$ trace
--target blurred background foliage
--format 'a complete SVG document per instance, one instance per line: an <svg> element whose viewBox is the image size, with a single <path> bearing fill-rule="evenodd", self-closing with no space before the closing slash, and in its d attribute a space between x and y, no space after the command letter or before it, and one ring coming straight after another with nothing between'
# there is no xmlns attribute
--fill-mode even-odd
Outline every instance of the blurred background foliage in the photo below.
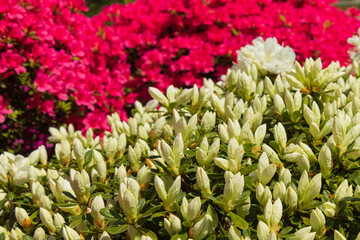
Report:
<svg viewBox="0 0 360 240"><path fill-rule="evenodd" d="M96 15L101 12L102 8L105 6L110 5L116 3L125 4L135 1L133 0L86 0L86 3L89 9L86 13L87 16L92 16Z"/></svg>
<svg viewBox="0 0 360 240"><path fill-rule="evenodd" d="M345 9L349 7L353 7L360 8L360 0L339 0L335 5Z"/></svg>

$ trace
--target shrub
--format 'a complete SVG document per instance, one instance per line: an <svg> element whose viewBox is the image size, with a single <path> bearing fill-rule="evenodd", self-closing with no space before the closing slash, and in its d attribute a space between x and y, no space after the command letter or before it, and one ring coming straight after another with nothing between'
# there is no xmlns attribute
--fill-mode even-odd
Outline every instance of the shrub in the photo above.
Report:
<svg viewBox="0 0 360 240"><path fill-rule="evenodd" d="M48 157L43 145L26 157L5 152L0 157L0 185L1 193L0 232L3 238L19 239L23 238L44 239L49 235L53 239L130 239L264 239L358 239L360 183L359 170L360 143L359 80L351 75L351 66L345 68L334 62L323 68L321 60L306 59L303 67L295 59L292 49L279 46L275 39L258 39L253 42L255 47L247 46L239 50L239 62L228 71L224 80L215 84L211 79L204 79L204 86L181 89L169 85L165 95L156 88L148 88L153 99L144 105L136 101L129 121L121 121L117 113L107 117L112 132L106 132L102 141L89 129L84 136L70 125L67 129L50 128L50 141L55 143L55 157Z"/></svg>
<svg viewBox="0 0 360 240"><path fill-rule="evenodd" d="M0 92L1 96L0 106L1 122L5 122L2 134L1 141L5 143L5 138L8 143L5 147L13 149L40 145L47 137L47 130L49 126L58 126L62 123L71 122L76 124L80 128L92 126L103 129L108 127L96 118L105 119L106 114L115 111L121 113L126 101L123 91L122 83L129 78L129 68L126 63L125 55L121 53L121 47L118 52L111 52L106 41L101 38L98 26L92 19L85 16L81 13L87 9L83 0L41 1L30 0L26 1L1 1L2 8L0 9L2 38L0 45L1 62L0 66L1 84ZM4 114L11 114L4 120ZM23 140L22 144L16 144Z"/></svg>
<svg viewBox="0 0 360 240"><path fill-rule="evenodd" d="M236 50L250 42L259 35L265 38L275 36L281 43L291 46L297 54L297 60L303 62L306 57L322 57L325 66L333 60L339 60L342 65L349 61L346 52L348 45L346 40L360 25L356 18L358 11L353 9L347 14L330 5L331 1L274 1L267 0L257 1L224 0L208 1L197 0L187 1L139 1L125 6L113 5L104 9L98 17L88 18L82 14L87 9L83 0L39 1L33 0L2 0L0 12L3 39L0 44L1 64L0 62L1 81L0 120L4 122L0 142L4 143L1 149L10 149L15 152L45 143L48 126L59 126L65 123L73 123L75 127L84 131L91 126L97 134L110 129L106 121L106 115L117 111L124 121L129 113L127 106L136 99L148 100L147 87L154 86L163 91L171 84L175 86L191 86L195 83L201 86L203 77L210 77L216 81L235 60Z"/></svg>
<svg viewBox="0 0 360 240"><path fill-rule="evenodd" d="M105 33L105 38L109 40L110 46L117 47L121 41L127 51L127 58L130 63L134 80L127 85L135 92L147 96L147 92L143 85L154 86L163 91L171 84L179 87L185 85L190 86L195 83L201 86L203 77L209 77L215 80L230 66L235 59L237 50L260 35L265 38L275 37L283 44L291 46L297 54L297 61L302 62L308 57L316 58L321 56L325 66L332 61L339 61L342 65L348 63L349 59L346 50L349 46L346 41L360 27L359 22L356 18L358 11L354 9L350 9L347 14L331 5L332 1L318 1L306 0L282 1L264 0L260 1L236 0L217 0L213 1L191 0L181 1L169 0L156 0L150 1L140 0L126 6L115 4L104 8L102 12L95 19L101 22ZM321 14L317 13L321 8Z"/></svg>

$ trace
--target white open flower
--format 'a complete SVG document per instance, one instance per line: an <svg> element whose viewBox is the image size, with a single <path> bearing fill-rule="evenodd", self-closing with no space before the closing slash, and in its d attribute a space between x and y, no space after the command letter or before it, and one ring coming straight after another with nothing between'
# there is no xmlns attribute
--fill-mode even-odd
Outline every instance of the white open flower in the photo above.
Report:
<svg viewBox="0 0 360 240"><path fill-rule="evenodd" d="M263 73L268 72L278 74L292 69L294 65L295 59L295 54L292 48L288 47L289 46L284 47L278 44L276 38L267 38L265 42L261 36L253 40L252 45L247 45L239 50L237 52L238 56L237 60L238 64L233 67L243 70L246 70L248 65L252 65L255 64L259 71Z"/></svg>

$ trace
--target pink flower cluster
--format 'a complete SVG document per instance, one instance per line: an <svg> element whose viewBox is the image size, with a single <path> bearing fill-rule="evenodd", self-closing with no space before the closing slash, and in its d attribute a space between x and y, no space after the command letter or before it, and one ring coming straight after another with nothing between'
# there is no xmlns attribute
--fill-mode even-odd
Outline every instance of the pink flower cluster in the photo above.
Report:
<svg viewBox="0 0 360 240"><path fill-rule="evenodd" d="M307 57L321 57L327 65L334 60L343 63L349 62L347 38L357 31L360 23L356 18L359 14L357 10L351 9L348 14L334 7L329 0L217 0L138 0L134 3L125 6L119 5L113 5L105 9L94 19L103 22L105 35L112 46L117 46L121 43L134 54L127 57L131 59L133 81L126 85L138 92L145 93L144 85L152 84L163 90L170 84L178 86L184 85L201 84L203 77L216 77L225 73L226 69L236 58L236 50L249 43L258 36L266 37L276 37L280 43L291 46L297 54L297 60L302 61Z"/></svg>
<svg viewBox="0 0 360 240"><path fill-rule="evenodd" d="M126 120L126 104L132 103L136 99L147 100L147 86L155 86L163 90L171 84L176 86L201 84L204 76L216 79L229 67L236 58L236 51L257 37L276 37L278 41L293 48L299 61L303 61L306 57L321 57L326 64L336 59L342 63L350 61L347 54L348 44L346 40L360 27L357 10L351 9L346 13L331 5L332 0L218 0L140 0L124 6L116 4L105 8L99 15L92 18L87 17L82 13L87 10L84 0L0 0L0 82L9 83L15 77L27 83L19 89L25 93L26 108L35 110L58 122L72 122L85 129L89 127L108 130L106 115L113 112L119 112L122 118ZM17 107L9 93L12 89L0 88L0 122L6 122L5 116L15 111ZM65 102L70 106L69 114L65 116L59 112Z"/></svg>
<svg viewBox="0 0 360 240"><path fill-rule="evenodd" d="M126 63L127 57L121 43L117 48L112 48L104 37L104 33L95 21L87 17L83 13L87 8L84 0L48 0L44 1L32 0L0 0L0 78L5 79L15 75L29 73L35 88L25 87L24 91L31 92L31 98L25 99L28 109L36 109L50 117L56 117L55 109L60 102L73 102L75 107L71 112L74 116L70 117L71 121L82 122L84 127L107 128L106 117L108 113L116 111L121 113L125 105L124 84L130 77L130 66ZM10 113L10 110L0 110L0 114ZM86 112L85 116L74 114L78 112ZM4 105L1 100L0 109L4 109ZM4 98L9 94L3 92Z"/></svg>

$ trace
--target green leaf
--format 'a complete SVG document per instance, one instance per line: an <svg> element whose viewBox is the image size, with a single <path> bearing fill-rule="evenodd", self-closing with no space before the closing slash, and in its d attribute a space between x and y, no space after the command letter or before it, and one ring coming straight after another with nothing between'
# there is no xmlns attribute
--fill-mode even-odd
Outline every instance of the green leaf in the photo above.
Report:
<svg viewBox="0 0 360 240"><path fill-rule="evenodd" d="M223 202L218 199L211 194L204 192L202 192L202 195L207 198L211 200L216 204L222 207L224 205Z"/></svg>
<svg viewBox="0 0 360 240"><path fill-rule="evenodd" d="M6 234L5 233L1 233L0 236L0 240L6 240Z"/></svg>
<svg viewBox="0 0 360 240"><path fill-rule="evenodd" d="M212 240L216 239L214 235L211 235L207 237L206 240Z"/></svg>
<svg viewBox="0 0 360 240"><path fill-rule="evenodd" d="M241 203L245 202L250 195L251 194L249 190L248 190L244 192L243 192L236 204L237 205Z"/></svg>
<svg viewBox="0 0 360 240"><path fill-rule="evenodd" d="M142 218L147 217L151 215L155 212L162 208L162 205L158 205L158 206L153 207L148 210L144 213L139 216L139 218Z"/></svg>
<svg viewBox="0 0 360 240"><path fill-rule="evenodd" d="M140 198L138 202L137 208L139 212L142 210L145 205L145 199L144 198Z"/></svg>
<svg viewBox="0 0 360 240"><path fill-rule="evenodd" d="M180 239L181 240L187 240L188 239L188 235L186 232L181 234L179 233L177 234L172 237L171 240L176 240Z"/></svg>
<svg viewBox="0 0 360 240"><path fill-rule="evenodd" d="M107 193L105 194L101 194L102 198L104 199L113 198L113 194Z"/></svg>
<svg viewBox="0 0 360 240"><path fill-rule="evenodd" d="M75 202L71 202L69 203L58 203L54 204L56 203L53 204L60 207L71 207L76 206L79 204Z"/></svg>
<svg viewBox="0 0 360 240"><path fill-rule="evenodd" d="M74 228L79 224L82 222L83 222L83 216L81 215L76 217L75 218L72 222L71 222L69 226L70 228Z"/></svg>
<svg viewBox="0 0 360 240"><path fill-rule="evenodd" d="M100 210L100 214L106 217L110 218L114 218L114 217L111 213L109 209L105 208L103 208Z"/></svg>
<svg viewBox="0 0 360 240"><path fill-rule="evenodd" d="M163 212L158 212L153 214L152 216L151 214L151 218L153 218L162 217L166 215L167 211L161 211Z"/></svg>
<svg viewBox="0 0 360 240"><path fill-rule="evenodd" d="M209 214L212 218L214 222L218 222L218 217L215 210L212 206L213 205L209 204L207 210L207 214Z"/></svg>
<svg viewBox="0 0 360 240"><path fill-rule="evenodd" d="M77 201L76 197L71 194L70 192L65 191L61 192L66 196L72 199L72 200Z"/></svg>
<svg viewBox="0 0 360 240"><path fill-rule="evenodd" d="M144 235L149 236L152 240L156 240L158 239L156 234L152 231L148 229L144 228L138 228L139 231Z"/></svg>
<svg viewBox="0 0 360 240"><path fill-rule="evenodd" d="M286 227L280 231L279 235L285 235L292 231L293 227Z"/></svg>
<svg viewBox="0 0 360 240"><path fill-rule="evenodd" d="M181 165L179 169L180 169L180 172L184 172L192 166L189 164L184 164L182 165Z"/></svg>
<svg viewBox="0 0 360 240"><path fill-rule="evenodd" d="M22 239L25 240L32 240L33 238L31 236L27 235L23 235Z"/></svg>
<svg viewBox="0 0 360 240"><path fill-rule="evenodd" d="M127 223L126 225L114 226L110 226L109 229L108 227L106 231L110 234L112 235L116 235L126 231L128 227Z"/></svg>
<svg viewBox="0 0 360 240"><path fill-rule="evenodd" d="M195 155L195 151L191 150L185 150L184 153L187 157L194 157Z"/></svg>
<svg viewBox="0 0 360 240"><path fill-rule="evenodd" d="M90 163L93 158L94 154L93 150L90 150L85 153L85 158L84 156L85 161L84 166L86 166Z"/></svg>
<svg viewBox="0 0 360 240"><path fill-rule="evenodd" d="M244 230L248 228L249 226L249 225L243 218L236 214L232 212L229 213L232 220L236 227L237 226L239 228Z"/></svg>
<svg viewBox="0 0 360 240"><path fill-rule="evenodd" d="M92 185L94 185L102 189L112 189L112 187L108 185L103 184L98 182L93 182Z"/></svg>

